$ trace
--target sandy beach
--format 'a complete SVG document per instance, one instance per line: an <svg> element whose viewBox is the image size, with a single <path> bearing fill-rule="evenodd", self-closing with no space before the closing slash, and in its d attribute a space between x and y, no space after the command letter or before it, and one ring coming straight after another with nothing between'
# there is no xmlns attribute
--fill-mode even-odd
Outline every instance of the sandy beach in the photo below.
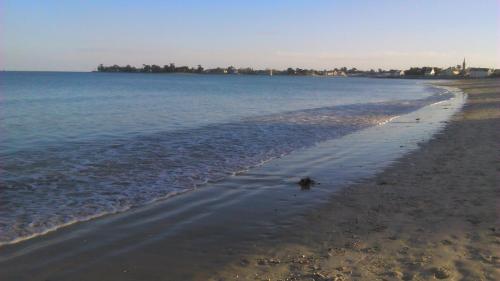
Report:
<svg viewBox="0 0 500 281"><path fill-rule="evenodd" d="M288 243L246 257L221 271L213 280L462 280L500 280L500 225L499 216L500 192L500 80L471 80L446 83L463 89L469 96L463 111L456 115L442 132L418 150L406 156L374 179L350 187L335 195L327 206L310 213L305 223L295 229L293 235L284 238Z"/></svg>
<svg viewBox="0 0 500 281"><path fill-rule="evenodd" d="M72 225L36 238L0 248L0 280L218 280L500 280L500 255L499 187L500 177L500 79L450 81L443 85L461 88L468 95L466 105L448 121L434 121L447 116L418 115L426 112L413 113L388 126L377 126L359 133L356 138L332 141L330 148L325 145L269 162L269 164L204 188L147 207ZM308 175L321 183L304 192L295 184L302 175ZM433 114L448 112L454 104L442 103ZM386 130L390 125L408 131ZM438 128L440 132L427 141L425 135L431 136ZM387 150L373 149L383 144ZM344 167L345 163L352 163L353 167ZM415 138L414 132L424 132ZM357 145L352 139L365 143Z"/></svg>
<svg viewBox="0 0 500 281"><path fill-rule="evenodd" d="M0 281L433 281L500 281L500 68L498 30L500 0L462 1L172 1L1 1L0 64Z"/></svg>

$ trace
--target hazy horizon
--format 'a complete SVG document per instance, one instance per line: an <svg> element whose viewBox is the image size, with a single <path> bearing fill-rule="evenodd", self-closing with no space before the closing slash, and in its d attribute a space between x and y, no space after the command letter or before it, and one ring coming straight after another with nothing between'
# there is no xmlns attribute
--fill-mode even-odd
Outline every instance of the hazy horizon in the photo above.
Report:
<svg viewBox="0 0 500 281"><path fill-rule="evenodd" d="M154 1L69 1L0 1L2 11L0 33L2 38L0 70L91 71L99 64L135 65L152 64L164 65L172 62L178 65L213 67L224 66L283 69L289 67L324 69L343 67L363 69L404 69L414 66L429 66L446 67L460 64L465 56L469 66L500 68L499 2L494 0L475 3L468 1L297 1L278 1L271 3L256 1L245 3L229 1L189 1L161 3Z"/></svg>

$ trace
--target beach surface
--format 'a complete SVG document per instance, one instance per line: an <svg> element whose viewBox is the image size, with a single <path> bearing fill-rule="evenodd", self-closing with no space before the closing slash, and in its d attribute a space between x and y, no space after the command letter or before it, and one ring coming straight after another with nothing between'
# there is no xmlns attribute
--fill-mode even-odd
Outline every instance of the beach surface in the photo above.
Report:
<svg viewBox="0 0 500 281"><path fill-rule="evenodd" d="M279 159L225 181L144 208L72 225L38 237L0 248L0 280L312 280L499 280L500 252L499 192L500 156L500 81L496 79L451 82L445 85L461 88L468 96L465 106L448 121L442 121L456 104L449 102L439 104L426 115L425 109L401 117L387 126L379 126L357 133L356 137L344 138ZM309 190L301 190L296 183L305 174L320 182ZM381 145L386 149L375 149Z"/></svg>
<svg viewBox="0 0 500 281"><path fill-rule="evenodd" d="M218 273L213 280L500 280L500 80L494 79L450 82L445 84L461 88L469 96L462 111L454 116L444 130L419 149L403 158L373 179L351 186L336 194L326 206L310 213L305 223L295 229L293 235L284 238L288 242L244 258Z"/></svg>

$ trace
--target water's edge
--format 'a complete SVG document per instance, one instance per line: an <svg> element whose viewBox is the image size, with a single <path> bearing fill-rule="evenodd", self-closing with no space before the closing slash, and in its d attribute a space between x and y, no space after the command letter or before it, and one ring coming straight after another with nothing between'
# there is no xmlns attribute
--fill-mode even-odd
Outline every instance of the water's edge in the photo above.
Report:
<svg viewBox="0 0 500 281"><path fill-rule="evenodd" d="M302 166L307 165L308 161L318 161L318 155L324 154L325 150L331 153L331 148L326 148L332 139L316 143L313 147L297 149L282 158L280 156L271 158L258 164L244 169L236 173L233 173L233 177L247 176L269 168L271 172L277 169L281 162L294 162L293 158L299 155L309 154L309 160L305 160L303 156L297 157L301 159L294 165L289 165L287 174L294 174L293 170L308 170ZM438 110L439 106L453 101L457 102L463 94L460 90L453 88L445 87L455 95L449 99L436 102L429 105L425 105L415 110L400 116L393 116L385 120L367 128L360 128L362 131L367 130L374 130L374 127L381 126L386 126L390 124L396 124L406 117L421 111L427 111ZM45 231L22 237L9 241L0 243L0 246L14 244L37 237L45 235L66 227L82 222L88 221L107 216L128 211L131 208L126 208L113 212L108 212L96 214L85 218L72 221L45 230ZM138 209L144 207L150 207L168 201L167 199L192 190L184 190L177 193L171 193L164 197L158 198L147 203L146 206L133 206L132 209ZM345 177L344 182L354 181L359 178L370 176L370 173L362 174L355 174ZM341 143L343 138L348 137L354 133L350 133L333 139ZM450 118L452 114L445 116L440 116L441 120L435 122L443 122ZM455 111L460 109L465 100L461 100L455 106ZM439 130L439 126L430 130L433 132L425 138L429 138ZM202 184L204 188L210 188L210 182ZM339 155L346 152L338 151ZM325 164L329 159L323 159ZM417 145L411 149L415 149L419 146ZM354 134L360 134L356 130ZM376 168L378 169L383 168L383 166ZM370 170L371 174L373 174L373 170ZM336 182L337 185L341 182ZM312 151L315 153L310 153Z"/></svg>

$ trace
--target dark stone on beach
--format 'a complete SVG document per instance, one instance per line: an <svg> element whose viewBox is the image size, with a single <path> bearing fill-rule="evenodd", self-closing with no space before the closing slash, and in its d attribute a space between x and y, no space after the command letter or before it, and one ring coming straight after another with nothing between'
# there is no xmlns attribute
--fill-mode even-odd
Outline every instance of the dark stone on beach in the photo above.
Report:
<svg viewBox="0 0 500 281"><path fill-rule="evenodd" d="M443 267L435 269L434 276L438 279L445 279L450 277L450 273L449 270Z"/></svg>
<svg viewBox="0 0 500 281"><path fill-rule="evenodd" d="M316 184L316 182L309 177L307 177L300 179L301 180L297 183L301 186L301 189L306 190L311 188L311 186Z"/></svg>

